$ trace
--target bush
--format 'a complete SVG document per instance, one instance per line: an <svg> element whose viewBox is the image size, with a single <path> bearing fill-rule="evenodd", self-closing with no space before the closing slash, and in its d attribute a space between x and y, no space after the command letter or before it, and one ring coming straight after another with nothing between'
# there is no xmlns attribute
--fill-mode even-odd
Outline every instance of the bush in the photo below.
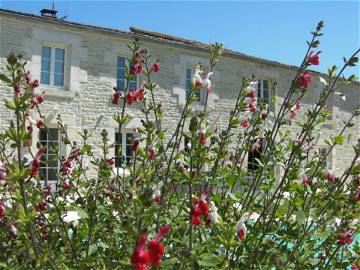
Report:
<svg viewBox="0 0 360 270"><path fill-rule="evenodd" d="M155 100L156 84L151 77L160 70L160 61L152 62L150 54L136 40L128 44L133 56L128 59L132 66L124 72L128 82L135 74L142 73L147 79L138 90L129 90L127 85L123 93L114 87L112 103L118 106L114 117L120 132L129 119L127 108L135 103L141 104L145 116L138 130L142 137L133 140L131 147L133 154L130 161L122 163L121 168L114 169L115 159L108 154L116 142L110 142L105 129L98 140L102 154L95 154L95 147L87 143L91 134L86 130L79 134L82 142L78 145L73 144L67 135L65 125L58 115L58 126L66 144L72 148L66 157L61 156L56 146L46 150L39 142L37 152L32 154L30 160L23 156L24 148L28 147L33 128L43 128L51 138L41 107L45 100L44 95L35 95L33 90L40 85L25 70L26 61L11 54L7 59L7 73L0 76L3 83L12 89L13 95L4 105L16 115L0 138L0 213L1 267L15 269L291 269L358 269L359 243L353 240L358 229L359 205L360 144L354 145L354 156L339 176L324 169L323 161L333 148L343 144L345 130L354 125L360 114L359 107L354 111L339 134L327 140L328 152L319 154L311 150L315 143L314 131L327 120L326 101L341 85L357 80L355 76L346 78L341 75L346 67L356 65L358 51L348 59L338 74L335 66L329 69L326 79L320 78L324 85L316 105L305 111L303 119L297 119L297 112L303 110L300 104L312 81L312 74L308 68L319 63L319 54L310 51L318 46L323 25L321 21L314 32L305 57L273 122L269 126L267 105L255 97L256 81L254 77L243 79L237 99L226 128L220 131L211 129L205 104L203 111L194 110L192 103L196 100L195 91L203 88L207 94L212 90L211 76L223 52L222 44L211 44L209 56L210 71L205 75L201 64L195 68L191 90L174 133L170 134L162 128L163 112ZM44 151L52 151L61 164L55 190L51 190L46 181L43 185L38 170L45 162ZM38 119L32 123L28 113L32 110L38 113ZM299 133L294 136L289 126L289 122L298 127ZM188 144L183 148L179 146L185 137ZM274 173L274 165L282 169L280 173ZM86 165L85 160L91 160L91 165ZM183 128L189 121L189 130Z"/></svg>

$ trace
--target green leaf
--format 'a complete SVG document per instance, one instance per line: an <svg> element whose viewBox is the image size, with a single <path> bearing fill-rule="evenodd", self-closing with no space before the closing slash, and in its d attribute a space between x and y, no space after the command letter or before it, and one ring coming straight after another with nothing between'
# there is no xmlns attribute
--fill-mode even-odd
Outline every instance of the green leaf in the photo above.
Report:
<svg viewBox="0 0 360 270"><path fill-rule="evenodd" d="M0 80L5 82L9 84L11 84L12 83L10 79L5 75L4 74L0 74Z"/></svg>
<svg viewBox="0 0 360 270"><path fill-rule="evenodd" d="M296 218L296 222L300 224L304 224L305 220L305 214L301 208L297 213Z"/></svg>
<svg viewBox="0 0 360 270"><path fill-rule="evenodd" d="M13 103L7 101L6 100L5 105L8 109L15 110L16 109L16 105Z"/></svg>
<svg viewBox="0 0 360 270"><path fill-rule="evenodd" d="M98 251L98 248L96 244L91 244L89 247L89 256L93 255L94 254Z"/></svg>
<svg viewBox="0 0 360 270"><path fill-rule="evenodd" d="M234 194L229 192L228 195L231 200L235 201L239 201L240 199L235 196Z"/></svg>
<svg viewBox="0 0 360 270"><path fill-rule="evenodd" d="M217 256L213 254L206 253L202 255L198 263L199 263L200 266L215 266L223 262L224 258L220 256Z"/></svg>
<svg viewBox="0 0 360 270"><path fill-rule="evenodd" d="M81 208L77 207L76 206L76 210L80 217L83 218L88 218L88 215L86 211Z"/></svg>
<svg viewBox="0 0 360 270"><path fill-rule="evenodd" d="M340 135L334 137L334 142L335 140L336 144L341 145L343 145L344 141L344 136Z"/></svg>

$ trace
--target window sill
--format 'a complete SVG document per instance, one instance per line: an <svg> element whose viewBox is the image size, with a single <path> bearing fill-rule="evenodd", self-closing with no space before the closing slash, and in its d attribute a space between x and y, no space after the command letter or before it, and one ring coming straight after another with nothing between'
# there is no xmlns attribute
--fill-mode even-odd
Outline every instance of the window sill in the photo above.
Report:
<svg viewBox="0 0 360 270"><path fill-rule="evenodd" d="M35 94L42 94L44 91L45 95L46 96L62 98L73 98L75 97L75 93L72 91L66 90L62 88L59 88L51 86L45 86L47 87L42 87L35 89Z"/></svg>

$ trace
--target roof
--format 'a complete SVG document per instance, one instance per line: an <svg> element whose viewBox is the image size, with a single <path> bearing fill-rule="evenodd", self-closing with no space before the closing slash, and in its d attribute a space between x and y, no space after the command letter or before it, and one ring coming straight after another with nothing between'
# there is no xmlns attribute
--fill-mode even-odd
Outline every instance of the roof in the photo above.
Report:
<svg viewBox="0 0 360 270"><path fill-rule="evenodd" d="M208 50L211 45L193 40L157 32L131 27L129 32L117 29L99 26L92 25L81 23L69 21L62 19L43 16L27 13L20 12L12 10L0 8L0 14L3 13L17 16L30 18L38 20L43 21L79 28L87 29L109 33L121 35L122 36L143 39L158 42L162 42L167 43L171 45L183 46L190 48L202 50ZM224 49L224 55L236 57L244 60L276 66L289 69L298 69L298 66L290 65L271 60L269 60L241 53L240 52L228 49ZM322 74L322 73L315 71L311 72ZM326 73L322 75L327 76ZM355 82L359 84L360 82Z"/></svg>
<svg viewBox="0 0 360 270"><path fill-rule="evenodd" d="M200 49L204 49L208 50L210 45L197 41L193 40L161 33L157 32L149 31L142 29L131 27L129 32L117 29L87 24L69 21L67 20L45 16L38 15L0 8L0 14L2 13L10 15L14 15L22 17L32 18L38 20L70 26L80 28L84 28L116 34L135 37L140 38L149 39L155 41L161 41L167 43ZM296 68L298 67L286 64L275 61L265 59L248 55L235 51L229 49L225 49L224 52L225 55L232 55L240 57L247 60L265 63L267 64L276 65L288 68Z"/></svg>

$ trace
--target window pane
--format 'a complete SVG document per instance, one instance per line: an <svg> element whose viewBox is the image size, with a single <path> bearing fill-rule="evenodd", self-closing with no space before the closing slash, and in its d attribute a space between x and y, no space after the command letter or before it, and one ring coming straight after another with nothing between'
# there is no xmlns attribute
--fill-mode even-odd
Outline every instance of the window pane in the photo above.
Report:
<svg viewBox="0 0 360 270"><path fill-rule="evenodd" d="M125 70L122 68L118 68L117 71L117 79L122 80L125 78Z"/></svg>
<svg viewBox="0 0 360 270"><path fill-rule="evenodd" d="M42 58L41 63L41 71L44 72L48 72L49 74L50 70L50 59L46 59Z"/></svg>
<svg viewBox="0 0 360 270"><path fill-rule="evenodd" d="M64 62L59 61L55 61L55 73L63 74L64 72Z"/></svg>
<svg viewBox="0 0 360 270"><path fill-rule="evenodd" d="M122 143L122 133L115 133L115 144L118 144L120 141L120 146Z"/></svg>
<svg viewBox="0 0 360 270"><path fill-rule="evenodd" d="M186 69L186 80L191 80L191 74L192 76L191 72L191 69Z"/></svg>
<svg viewBox="0 0 360 270"><path fill-rule="evenodd" d="M48 172L48 179L46 180L57 180L57 171L59 170L55 169L51 168L51 170L49 167Z"/></svg>
<svg viewBox="0 0 360 270"><path fill-rule="evenodd" d="M269 93L268 89L263 89L263 97L264 99L268 99L269 95Z"/></svg>
<svg viewBox="0 0 360 270"><path fill-rule="evenodd" d="M125 81L123 80L117 80L117 87L119 90L120 91L124 91L125 89Z"/></svg>
<svg viewBox="0 0 360 270"><path fill-rule="evenodd" d="M261 98L262 97L262 93L261 88L262 87L261 84L261 80L258 80L258 97Z"/></svg>
<svg viewBox="0 0 360 270"><path fill-rule="evenodd" d="M136 90L137 88L137 82L135 81L129 81L129 89L131 90L132 89Z"/></svg>
<svg viewBox="0 0 360 270"><path fill-rule="evenodd" d="M268 89L269 87L268 82L269 81L265 80L263 82L263 87L264 89Z"/></svg>
<svg viewBox="0 0 360 270"><path fill-rule="evenodd" d="M49 138L55 141L58 141L59 132L58 129L54 128L50 128L48 129L49 131Z"/></svg>
<svg viewBox="0 0 360 270"><path fill-rule="evenodd" d="M50 73L45 72L41 72L41 84L44 84L49 85L50 83Z"/></svg>
<svg viewBox="0 0 360 270"><path fill-rule="evenodd" d="M58 161L56 157L51 157L49 161L48 162L47 168L48 167L57 168L58 166Z"/></svg>
<svg viewBox="0 0 360 270"><path fill-rule="evenodd" d="M47 135L46 130L42 128L41 130L40 128L39 135L39 140L42 141L46 141L47 139Z"/></svg>
<svg viewBox="0 0 360 270"><path fill-rule="evenodd" d="M63 74L57 73L55 73L54 78L54 85L59 86L63 86L64 77Z"/></svg>
<svg viewBox="0 0 360 270"><path fill-rule="evenodd" d="M45 58L50 59L51 57L51 48L49 47L43 46L42 49L42 58Z"/></svg>
<svg viewBox="0 0 360 270"><path fill-rule="evenodd" d="M133 134L132 133L128 133L127 135L126 133L126 143L128 144L132 144L133 138Z"/></svg>
<svg viewBox="0 0 360 270"><path fill-rule="evenodd" d="M120 68L125 68L125 57L118 57L117 60L117 67Z"/></svg>
<svg viewBox="0 0 360 270"><path fill-rule="evenodd" d="M65 50L63 49L56 48L55 51L55 60L60 61L62 61L63 63L65 56L64 58L65 54Z"/></svg>
<svg viewBox="0 0 360 270"><path fill-rule="evenodd" d="M46 172L47 174L47 169L46 168L42 168L39 170L39 174L40 178L44 180L44 178L45 180L47 176Z"/></svg>

